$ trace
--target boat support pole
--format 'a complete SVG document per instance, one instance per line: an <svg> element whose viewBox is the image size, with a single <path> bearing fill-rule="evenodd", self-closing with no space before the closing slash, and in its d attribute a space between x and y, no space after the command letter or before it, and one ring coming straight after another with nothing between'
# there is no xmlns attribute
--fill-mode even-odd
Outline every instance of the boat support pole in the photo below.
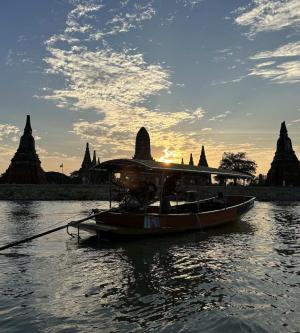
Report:
<svg viewBox="0 0 300 333"><path fill-rule="evenodd" d="M109 173L109 207L111 210L112 204L112 184L111 180L112 176L110 171Z"/></svg>
<svg viewBox="0 0 300 333"><path fill-rule="evenodd" d="M80 220L74 221L69 222L69 223L59 227L54 228L49 230L35 235L18 241L12 242L10 243L0 247L0 251L10 248L14 246L28 242L35 239L55 232L69 227L70 226L75 227L79 224L83 222L93 218L107 211L101 211L103 212L96 213L89 216Z"/></svg>

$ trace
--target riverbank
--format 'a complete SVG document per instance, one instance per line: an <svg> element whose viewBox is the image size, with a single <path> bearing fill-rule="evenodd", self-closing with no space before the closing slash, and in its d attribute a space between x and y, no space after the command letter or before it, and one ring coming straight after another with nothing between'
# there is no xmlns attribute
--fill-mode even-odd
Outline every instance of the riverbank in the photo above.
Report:
<svg viewBox="0 0 300 333"><path fill-rule="evenodd" d="M75 185L71 184L65 185L36 185L32 184L28 185L4 184L0 184L0 200L10 200L14 201L23 200L45 201L60 200L109 200L109 185ZM200 198L210 197L215 195L219 192L229 195L244 195L255 196L260 201L300 201L300 187L271 187L249 186L245 187L241 186L216 186L190 186L189 189L197 192ZM118 189L114 188L112 190L112 198L116 199L119 194Z"/></svg>

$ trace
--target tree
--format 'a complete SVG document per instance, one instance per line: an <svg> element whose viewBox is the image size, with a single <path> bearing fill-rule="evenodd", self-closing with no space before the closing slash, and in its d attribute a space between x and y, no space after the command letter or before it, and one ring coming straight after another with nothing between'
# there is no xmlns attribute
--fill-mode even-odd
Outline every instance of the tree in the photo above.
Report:
<svg viewBox="0 0 300 333"><path fill-rule="evenodd" d="M231 153L233 152L224 152L224 153L220 162L220 164L219 168L234 171L245 173L249 175L254 176L256 171L257 165L255 161L248 159L245 152ZM224 179L224 177L218 176L216 178L217 181L222 182ZM232 177L234 179L234 183L236 186L237 178L238 177ZM229 178L231 177L227 177L225 178Z"/></svg>

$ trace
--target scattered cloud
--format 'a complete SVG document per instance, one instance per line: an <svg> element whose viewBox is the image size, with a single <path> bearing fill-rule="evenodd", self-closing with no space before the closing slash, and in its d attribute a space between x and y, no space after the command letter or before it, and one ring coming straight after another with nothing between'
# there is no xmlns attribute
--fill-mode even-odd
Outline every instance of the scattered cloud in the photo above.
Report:
<svg viewBox="0 0 300 333"><path fill-rule="evenodd" d="M167 147L172 146L182 146L184 134L177 133L174 128L182 128L184 123L189 122L196 122L204 116L204 110L199 107L193 111L188 110L172 113L164 113L157 111L150 111L144 108L135 108L131 113L127 112L119 116L119 122L115 122L112 118L110 122L104 121L89 122L82 120L74 123L72 132L85 140L89 140L100 147L105 147L111 151L120 150L121 148L122 153L128 152L132 152L132 147L136 133L140 127L145 125L150 132L154 144L153 146L162 144Z"/></svg>
<svg viewBox="0 0 300 333"><path fill-rule="evenodd" d="M224 48L226 49L221 49L216 51L217 55L212 58L212 62L217 63L218 63L226 61L229 57L233 56L234 52L233 49L229 48Z"/></svg>
<svg viewBox="0 0 300 333"><path fill-rule="evenodd" d="M50 47L48 50L51 55L44 60L49 66L46 72L54 74L62 74L66 79L68 84L66 89L54 90L51 95L47 95L43 98L55 100L59 102L59 106L77 109L94 109L100 111L109 112L118 111L117 109L135 106L144 101L150 96L170 87L169 75L168 71L159 64L147 64L144 59L142 54L125 49L121 52L117 52L109 48L96 51L87 49L86 47L73 47L69 50Z"/></svg>
<svg viewBox="0 0 300 333"><path fill-rule="evenodd" d="M9 49L6 56L5 61L5 65L11 67L22 64L32 64L33 62L33 60L27 56L25 52L24 51L20 51Z"/></svg>
<svg viewBox="0 0 300 333"><path fill-rule="evenodd" d="M276 63L275 61L269 61L265 62L256 64L257 69L258 68L270 66Z"/></svg>
<svg viewBox="0 0 300 333"><path fill-rule="evenodd" d="M0 141L8 140L14 142L18 140L18 136L20 132L20 130L17 126L8 124L0 124Z"/></svg>
<svg viewBox="0 0 300 333"><path fill-rule="evenodd" d="M7 53L6 60L5 59L5 64L8 66L13 66L14 64L13 56L14 56L12 49L9 49Z"/></svg>
<svg viewBox="0 0 300 333"><path fill-rule="evenodd" d="M246 7L242 7L237 13L238 15L235 19L236 24L249 27L249 31L248 35L250 38L258 33L263 32L276 31L281 30L285 28L295 28L299 26L300 20L300 4L299 0L253 0L251 5Z"/></svg>
<svg viewBox="0 0 300 333"><path fill-rule="evenodd" d="M59 107L82 112L96 112L99 116L99 120L92 122L82 119L74 122L72 131L82 139L91 141L101 149L102 155L128 154L132 149L129 144L133 143L137 130L142 126L146 126L150 132L157 149L163 140L166 147L175 145L183 142L183 138L178 132L187 124L198 122L204 117L205 110L199 106L193 110L186 109L169 112L162 112L157 105L152 107L146 106L152 97L169 92L172 85L170 70L162 64L146 61L144 54L136 49L123 47L113 48L109 39L118 34L122 34L134 29L138 29L155 15L154 1L144 3L124 1L116 10L106 12L111 14L111 18L105 20L100 24L97 20L95 13L101 13L103 6L97 2L86 3L82 1L77 3L68 15L64 32L50 37L44 44L49 54L44 60L47 66L45 73L63 77L65 81L64 87L60 89L43 89L41 98L53 101ZM200 1L177 1L186 6L196 6ZM100 46L94 46L95 39L101 40Z"/></svg>
<svg viewBox="0 0 300 333"><path fill-rule="evenodd" d="M300 62L296 59L291 61L291 58L298 57L300 56L300 42L290 42L292 43L285 44L274 50L259 52L249 58L255 61L264 60L268 60L261 63L257 63L249 72L248 76L257 76L266 79L268 79L275 83L291 83L291 84L300 82Z"/></svg>
<svg viewBox="0 0 300 333"><path fill-rule="evenodd" d="M225 111L224 113L220 114L209 119L209 121L223 121L224 118L228 117L231 113L231 111Z"/></svg>
<svg viewBox="0 0 300 333"><path fill-rule="evenodd" d="M205 132L212 131L212 128L202 128L201 131Z"/></svg>
<svg viewBox="0 0 300 333"><path fill-rule="evenodd" d="M300 42L292 42L287 44L286 44L272 51L268 51L260 52L250 57L250 59L255 60L270 58L289 57L295 57L300 56Z"/></svg>
<svg viewBox="0 0 300 333"><path fill-rule="evenodd" d="M242 80L247 77L247 75L243 75L243 76L238 77L234 79L228 80L214 80L211 82L211 86L222 85L230 83L237 83L241 81Z"/></svg>
<svg viewBox="0 0 300 333"><path fill-rule="evenodd" d="M239 25L249 27L248 37L252 38L257 34L261 32L266 32L279 31L288 28L298 29L300 24L300 2L297 0L253 0L249 6L239 8L235 13L237 15L235 22ZM249 73L244 77L251 76L255 76L267 79L274 83L289 83L291 84L300 82L300 62L296 59L287 59L285 58L299 57L300 53L300 44L297 40L296 42L291 42L281 46L274 50L270 50L259 52L249 57L252 60L268 60L264 62L255 64L255 66L249 70Z"/></svg>
<svg viewBox="0 0 300 333"><path fill-rule="evenodd" d="M182 5L186 7L188 6L192 8L193 8L200 5L203 0L177 0L177 3L181 3L184 4Z"/></svg>
<svg viewBox="0 0 300 333"><path fill-rule="evenodd" d="M76 156L72 156L64 153L54 151L50 151L39 145L37 145L36 149L38 154L40 158L45 159L52 159L68 161L72 161L77 159L77 157Z"/></svg>
<svg viewBox="0 0 300 333"><path fill-rule="evenodd" d="M283 84L284 83L300 83L300 61L289 61L279 64L275 64L272 62L261 64L256 65L249 72L248 76L256 76L260 77L264 79L268 79L275 83Z"/></svg>
<svg viewBox="0 0 300 333"><path fill-rule="evenodd" d="M7 168L7 167L11 157L12 158L16 151L16 145L19 140L20 130L17 126L9 124L0 124L0 144L1 142L0 149L0 167L1 165L3 170Z"/></svg>

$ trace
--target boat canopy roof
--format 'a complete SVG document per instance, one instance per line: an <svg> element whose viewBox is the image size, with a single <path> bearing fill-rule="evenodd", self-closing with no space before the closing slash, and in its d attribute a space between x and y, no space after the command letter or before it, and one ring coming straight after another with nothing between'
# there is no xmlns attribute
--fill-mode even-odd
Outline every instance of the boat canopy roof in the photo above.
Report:
<svg viewBox="0 0 300 333"><path fill-rule="evenodd" d="M237 178L252 179L252 176L244 173L222 169L213 168L201 166L194 166L182 164L169 163L163 162L159 162L151 160L127 159L115 159L111 160L108 160L94 167L95 170L103 171L118 172L131 171L151 173L165 173L169 174L194 175L206 174L219 175L228 177Z"/></svg>

